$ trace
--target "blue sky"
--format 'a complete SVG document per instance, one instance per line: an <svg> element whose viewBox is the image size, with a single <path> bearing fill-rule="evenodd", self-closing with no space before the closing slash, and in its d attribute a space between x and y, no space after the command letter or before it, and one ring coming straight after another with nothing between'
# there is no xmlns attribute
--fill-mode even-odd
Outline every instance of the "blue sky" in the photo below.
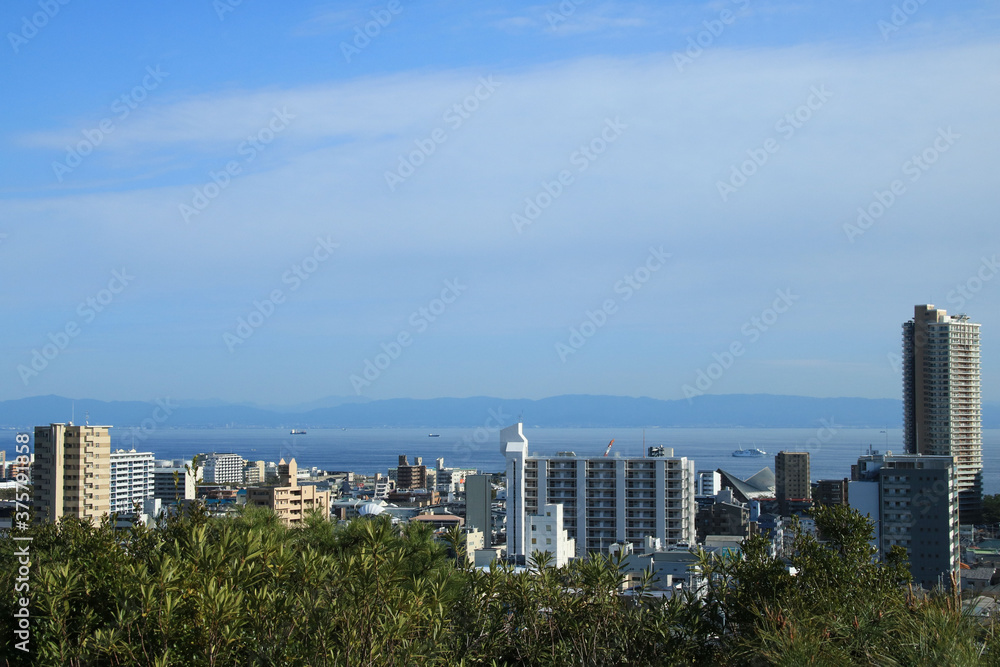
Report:
<svg viewBox="0 0 1000 667"><path fill-rule="evenodd" d="M330 395L376 398L491 395L534 398L567 393L616 394L673 399L699 392L899 397L899 329L918 303L932 303L982 323L984 400L1000 400L997 240L1000 52L1000 10L988 2L599 2L505 3L471 8L462 2L278 3L253 2L89 3L6 2L0 12L4 124L0 128L0 273L5 332L0 338L0 400L50 393L106 399L196 398L288 404Z"/></svg>

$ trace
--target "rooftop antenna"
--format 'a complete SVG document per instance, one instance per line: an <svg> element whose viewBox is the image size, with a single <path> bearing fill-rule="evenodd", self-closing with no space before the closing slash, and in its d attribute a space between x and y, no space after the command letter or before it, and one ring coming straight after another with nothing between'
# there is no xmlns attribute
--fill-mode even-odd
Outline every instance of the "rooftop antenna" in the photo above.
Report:
<svg viewBox="0 0 1000 667"><path fill-rule="evenodd" d="M75 420L75 401L71 401L71 416L70 425L72 425Z"/></svg>

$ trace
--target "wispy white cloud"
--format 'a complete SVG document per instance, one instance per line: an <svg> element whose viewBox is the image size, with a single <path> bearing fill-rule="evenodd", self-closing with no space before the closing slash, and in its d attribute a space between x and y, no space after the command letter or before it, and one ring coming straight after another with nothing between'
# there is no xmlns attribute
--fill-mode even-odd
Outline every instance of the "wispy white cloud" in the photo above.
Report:
<svg viewBox="0 0 1000 667"><path fill-rule="evenodd" d="M858 334L857 302L889 313L885 328L894 343L899 333L891 305L939 300L981 260L968 238L985 248L995 241L993 167L1000 134L990 109L996 109L1000 46L977 44L961 47L892 49L865 55L828 46L781 49L711 50L680 74L669 53L644 57L591 58L492 72L467 69L410 73L309 86L233 91L150 105L110 138L73 177L103 181L101 187L53 194L9 195L0 204L0 227L6 234L2 275L20 286L2 297L10 313L38 312L40 303L54 324L12 333L11 349L31 349L116 265L135 265L143 271L121 309L153 340L180 329L187 344L212 346L252 301L280 284L281 273L305 254L319 235L332 234L343 250L295 299L274 326L319 359L330 377L346 377L374 339L393 335L446 277L470 281L469 292L439 331L472 342L448 360L475 370L509 344L512 377L550 372L551 345L614 292L616 283L643 260L651 244L663 245L674 257L585 349L573 374L635 378L654 367L694 368L740 334L740 325L765 307L778 287L802 292L801 307L758 347L762 359L781 359L789 378L804 364L819 376L839 364L824 359L825 349ZM901 174L902 164L933 142L939 127L951 127L963 137L860 240L850 244L841 227ZM239 141L265 124L274 107L297 115L290 127L188 224L177 209L234 156ZM720 201L716 184L773 136L781 145L728 202ZM521 235L510 219L565 169L574 179ZM385 176L440 128L446 136L396 191L388 189ZM788 139L775 124L802 106L817 85L826 85L834 96ZM598 138L608 118L628 125L619 138L581 171L572 156ZM473 96L481 78L492 75L500 86L456 127L445 119L449 109ZM435 360L415 351L409 359L415 375L400 370L380 391L403 394ZM22 137L31 150L59 150L76 128L56 128ZM632 388L604 385L603 393L641 393L676 398L654 378ZM733 371L729 390L751 390L752 377ZM279 358L286 353L263 334L253 342ZM895 391L897 378L872 372L865 377ZM47 248L45 263L20 248ZM327 337L337 337L338 353L330 356ZM542 346L540 359L521 351Z"/></svg>
<svg viewBox="0 0 1000 667"><path fill-rule="evenodd" d="M640 3L608 2L593 4L582 1L566 0L544 5L535 5L523 8L519 14L505 16L494 20L492 24L496 29L511 32L541 31L560 36L566 36L601 32L614 33L625 29L647 27L660 12Z"/></svg>
<svg viewBox="0 0 1000 667"><path fill-rule="evenodd" d="M317 35L347 31L371 18L364 13L364 7L354 7L346 8L341 5L319 7L313 12L312 16L298 26L295 30L295 34L302 35Z"/></svg>

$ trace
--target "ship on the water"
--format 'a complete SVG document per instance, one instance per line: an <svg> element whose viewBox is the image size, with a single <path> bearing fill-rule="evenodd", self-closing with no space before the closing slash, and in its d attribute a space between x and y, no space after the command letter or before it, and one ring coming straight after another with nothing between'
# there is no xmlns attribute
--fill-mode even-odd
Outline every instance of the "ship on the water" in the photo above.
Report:
<svg viewBox="0 0 1000 667"><path fill-rule="evenodd" d="M732 452L732 457L762 457L768 454L764 451L756 447L749 449L743 449L741 444L739 449Z"/></svg>
<svg viewBox="0 0 1000 667"><path fill-rule="evenodd" d="M290 431L290 435L303 435L307 433L305 430L299 430L293 429Z"/></svg>

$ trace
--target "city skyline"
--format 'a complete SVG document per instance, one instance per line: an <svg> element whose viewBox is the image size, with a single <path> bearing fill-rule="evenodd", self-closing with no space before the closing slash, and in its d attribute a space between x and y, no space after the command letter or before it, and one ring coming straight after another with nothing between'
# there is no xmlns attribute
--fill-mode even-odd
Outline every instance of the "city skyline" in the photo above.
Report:
<svg viewBox="0 0 1000 667"><path fill-rule="evenodd" d="M899 326L918 304L932 304L982 324L982 398L999 401L997 269L993 156L1000 141L995 122L999 14L976 3L854 3L836 9L789 2L508 4L484 9L391 1L338 9L324 3L278 8L222 1L126 9L26 2L0 9L7 44L0 81L25 95L4 111L0 254L7 325L0 351L0 400L52 394L109 400L210 399L273 405L302 403L325 396L538 398L569 394L646 396L670 401L704 393L900 398L903 392Z"/></svg>

